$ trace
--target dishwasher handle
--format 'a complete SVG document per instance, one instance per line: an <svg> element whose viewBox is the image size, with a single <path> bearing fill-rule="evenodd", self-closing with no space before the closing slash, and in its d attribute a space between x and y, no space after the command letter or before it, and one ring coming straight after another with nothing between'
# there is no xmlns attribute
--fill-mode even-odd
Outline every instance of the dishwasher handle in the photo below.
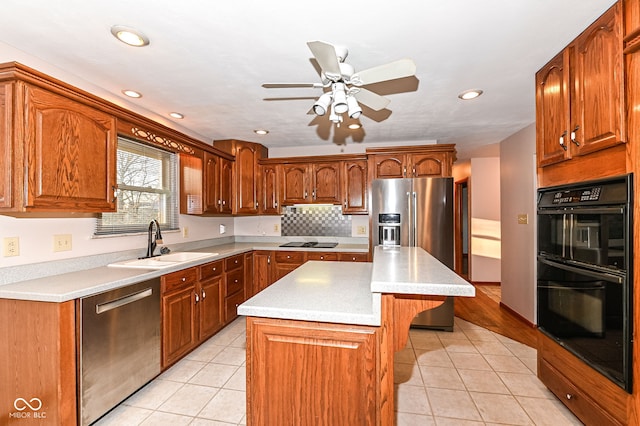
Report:
<svg viewBox="0 0 640 426"><path fill-rule="evenodd" d="M132 303L150 296L153 294L152 288L148 288L146 289L115 300L99 304L96 305L96 313L99 314L121 307L130 303Z"/></svg>

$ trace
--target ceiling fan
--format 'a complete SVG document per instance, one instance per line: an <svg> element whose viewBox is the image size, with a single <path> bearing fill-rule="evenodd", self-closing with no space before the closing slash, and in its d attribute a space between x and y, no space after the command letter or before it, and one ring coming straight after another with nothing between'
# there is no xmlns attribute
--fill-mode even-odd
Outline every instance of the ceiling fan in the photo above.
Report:
<svg viewBox="0 0 640 426"><path fill-rule="evenodd" d="M315 102L312 110L317 116L322 116L329 112L329 119L338 126L343 122L342 114L347 113L349 118L358 119L362 113L361 103L375 111L383 110L391 102L386 98L364 88L363 86L384 81L408 77L415 75L416 67L414 62L410 59L403 59L357 72L345 60L348 54L348 48L341 46L337 46L321 41L311 41L307 43L321 69L321 83L264 83L261 87L270 88L321 88L325 91Z"/></svg>

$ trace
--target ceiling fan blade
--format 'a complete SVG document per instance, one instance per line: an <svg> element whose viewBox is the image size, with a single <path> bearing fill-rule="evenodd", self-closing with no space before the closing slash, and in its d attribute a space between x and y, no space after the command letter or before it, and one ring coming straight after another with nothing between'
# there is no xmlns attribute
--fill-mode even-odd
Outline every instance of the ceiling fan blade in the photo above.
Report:
<svg viewBox="0 0 640 426"><path fill-rule="evenodd" d="M359 87L359 91L356 93L354 95L359 102L375 111L383 110L390 102L388 99L368 90Z"/></svg>
<svg viewBox="0 0 640 426"><path fill-rule="evenodd" d="M407 77L415 75L416 69L415 63L410 59L404 59L396 61L364 70L355 74L351 78L351 84L358 86L366 85L383 81Z"/></svg>
<svg viewBox="0 0 640 426"><path fill-rule="evenodd" d="M333 45L320 41L306 42L321 68L326 77L333 80L341 78L341 73L335 48Z"/></svg>
<svg viewBox="0 0 640 426"><path fill-rule="evenodd" d="M265 83L261 87L268 88L320 88L325 87L320 83Z"/></svg>

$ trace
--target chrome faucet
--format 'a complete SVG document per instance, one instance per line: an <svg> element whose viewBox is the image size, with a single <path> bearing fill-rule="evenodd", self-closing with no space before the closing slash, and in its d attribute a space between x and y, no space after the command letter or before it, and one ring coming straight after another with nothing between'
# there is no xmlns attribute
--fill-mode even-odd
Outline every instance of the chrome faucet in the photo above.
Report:
<svg viewBox="0 0 640 426"><path fill-rule="evenodd" d="M148 229L148 243L146 256L143 258L148 258L156 256L154 252L158 243L161 244L163 243L160 227L158 221L155 219L150 222ZM155 237L153 234L153 230L155 224Z"/></svg>

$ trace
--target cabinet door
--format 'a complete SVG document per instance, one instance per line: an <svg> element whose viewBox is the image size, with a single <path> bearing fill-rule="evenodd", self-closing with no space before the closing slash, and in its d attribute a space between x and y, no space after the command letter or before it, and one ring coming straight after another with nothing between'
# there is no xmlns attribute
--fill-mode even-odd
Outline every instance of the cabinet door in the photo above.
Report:
<svg viewBox="0 0 640 426"><path fill-rule="evenodd" d="M220 192L219 213L232 214L233 210L233 178L232 170L233 162L222 157L219 159L220 165Z"/></svg>
<svg viewBox="0 0 640 426"><path fill-rule="evenodd" d="M261 183L259 213L264 214L280 214L279 201L279 178L278 167L275 165L263 165L261 168Z"/></svg>
<svg viewBox="0 0 640 426"><path fill-rule="evenodd" d="M16 153L13 146L12 130L13 98L13 91L14 83L7 82L0 84L0 208L9 208L14 207L14 202L12 192L19 189L13 186L18 184L13 181L12 173L14 166L12 158Z"/></svg>
<svg viewBox="0 0 640 426"><path fill-rule="evenodd" d="M339 204L341 203L340 184L340 165L337 161L332 163L321 163L312 165L312 182L313 180L312 202Z"/></svg>
<svg viewBox="0 0 640 426"><path fill-rule="evenodd" d="M367 160L359 160L357 161L343 161L343 214L349 214L368 213L367 196Z"/></svg>
<svg viewBox="0 0 640 426"><path fill-rule="evenodd" d="M571 97L572 119L570 131L572 136L570 148L577 156L613 146L624 142L625 135L624 79L622 29L620 11L621 5L619 3L608 11L577 38L570 48L573 54L572 89Z"/></svg>
<svg viewBox="0 0 640 426"><path fill-rule="evenodd" d="M222 276L216 276L216 277L200 283L200 299L198 303L199 309L199 341L203 341L212 335L222 327L224 323L222 297Z"/></svg>
<svg viewBox="0 0 640 426"><path fill-rule="evenodd" d="M192 284L166 294L162 295L162 364L163 368L167 367L192 349L197 344L198 338L196 307L196 298L200 296L196 293L195 284Z"/></svg>
<svg viewBox="0 0 640 426"><path fill-rule="evenodd" d="M448 176L452 173L447 170L447 154L441 153L430 153L426 154L410 154L410 177L439 177Z"/></svg>
<svg viewBox="0 0 640 426"><path fill-rule="evenodd" d="M372 168L373 178L402 178L407 177L407 168L404 155L397 155L393 154L389 155L379 155L372 155L370 167Z"/></svg>
<svg viewBox="0 0 640 426"><path fill-rule="evenodd" d="M116 158L117 136L115 117L80 103L37 87L27 85L25 89L26 120L24 129L27 166L26 198L25 207L29 210L94 212L109 212L116 211L114 192L116 187Z"/></svg>
<svg viewBox="0 0 640 426"><path fill-rule="evenodd" d="M540 70L536 74L536 135L538 167L543 167L563 161L569 158L570 154L568 150L569 138L568 130L569 126L569 96L568 92L569 66L568 51L563 51L555 57Z"/></svg>
<svg viewBox="0 0 640 426"><path fill-rule="evenodd" d="M380 364L377 352L380 343L377 328L312 322L249 318L247 322L247 399L251 401L247 413L247 424L260 425L307 425L316 424L339 425L380 425Z"/></svg>
<svg viewBox="0 0 640 426"><path fill-rule="evenodd" d="M281 167L282 174L281 185L281 192L284 204L306 203L310 201L310 194L309 190L310 186L308 168L306 164L283 164Z"/></svg>
<svg viewBox="0 0 640 426"><path fill-rule="evenodd" d="M251 296L261 291L274 282L272 271L272 266L273 252L267 251L255 251L253 254L253 278Z"/></svg>
<svg viewBox="0 0 640 426"><path fill-rule="evenodd" d="M180 212L183 214L193 214L198 215L203 213L203 162L202 151L194 155L184 154L180 153Z"/></svg>
<svg viewBox="0 0 640 426"><path fill-rule="evenodd" d="M219 213L221 204L220 191L221 187L220 176L221 178L220 161L220 157L205 151L204 158L204 213Z"/></svg>
<svg viewBox="0 0 640 426"><path fill-rule="evenodd" d="M237 144L235 154L235 183L236 191L235 200L236 209L235 213L242 214L256 214L258 211L257 194L257 187L259 181L257 159L258 154L254 145L246 144Z"/></svg>

